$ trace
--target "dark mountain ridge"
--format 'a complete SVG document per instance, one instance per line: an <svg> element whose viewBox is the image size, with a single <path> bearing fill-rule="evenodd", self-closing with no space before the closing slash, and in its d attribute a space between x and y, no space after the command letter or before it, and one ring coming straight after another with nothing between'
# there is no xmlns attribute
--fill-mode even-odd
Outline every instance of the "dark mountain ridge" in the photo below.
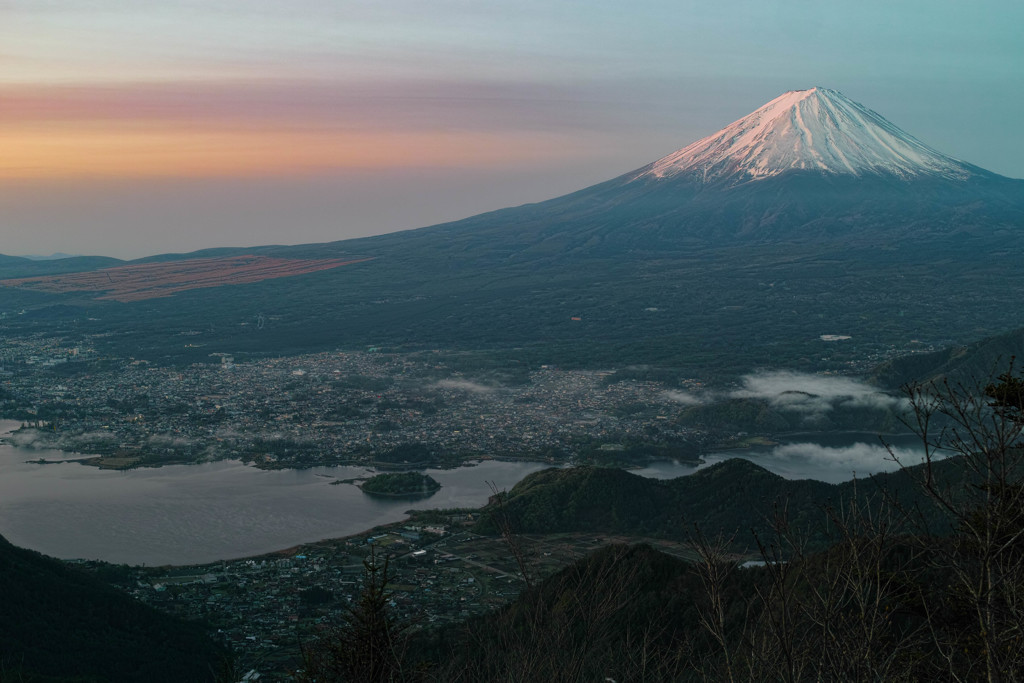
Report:
<svg viewBox="0 0 1024 683"><path fill-rule="evenodd" d="M956 345L929 353L916 354L897 358L882 364L874 372L874 380L885 387L895 389L909 383L948 382L955 386L961 384L970 390L982 378L994 377L1007 371L1012 361L1019 370L1024 360L1024 327L1003 334L985 338L966 345Z"/></svg>
<svg viewBox="0 0 1024 683"><path fill-rule="evenodd" d="M521 533L588 532L690 539L697 525L705 536L731 539L731 549L740 552L757 552L756 538L771 541L778 515L784 515L792 529L813 547L824 548L827 544L828 508L838 509L853 502L878 510L895 499L908 509L933 510L917 484L921 466L833 485L810 479L794 480L781 477L746 459L733 458L686 476L668 480L649 479L623 470L588 467L543 470L527 476L504 496L501 507L491 503L475 528L482 533L498 533L500 519L507 518L512 529ZM933 475L942 482L964 481L966 475L956 459L934 463Z"/></svg>
<svg viewBox="0 0 1024 683"><path fill-rule="evenodd" d="M226 655L206 634L203 627L164 615L92 576L52 558L14 546L0 536L0 681L87 681L91 682L180 681L214 681Z"/></svg>

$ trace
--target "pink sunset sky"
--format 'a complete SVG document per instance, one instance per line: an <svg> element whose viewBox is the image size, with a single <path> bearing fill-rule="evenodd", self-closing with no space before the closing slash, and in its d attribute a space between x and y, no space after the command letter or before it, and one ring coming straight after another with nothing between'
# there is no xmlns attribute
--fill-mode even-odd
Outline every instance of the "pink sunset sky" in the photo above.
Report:
<svg viewBox="0 0 1024 683"><path fill-rule="evenodd" d="M709 3L683 2L456 2L199 1L38 0L0 2L0 254L92 253L127 258L210 247L327 241L416 227L563 194L629 171L717 130L786 90L819 85L839 89L943 152L1005 175L1024 177L1019 116L1024 100L1024 54L1019 41L1024 5L1010 1L889 3L873 0L830 8L799 0Z"/></svg>

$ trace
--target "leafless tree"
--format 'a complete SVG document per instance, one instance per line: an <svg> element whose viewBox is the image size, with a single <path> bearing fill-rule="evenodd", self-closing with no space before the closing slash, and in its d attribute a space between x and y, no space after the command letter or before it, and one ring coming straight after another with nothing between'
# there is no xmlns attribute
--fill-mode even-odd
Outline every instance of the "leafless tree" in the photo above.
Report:
<svg viewBox="0 0 1024 683"><path fill-rule="evenodd" d="M906 389L911 405L911 425L920 437L925 450L922 468L906 468L930 502L941 510L952 532L948 537L937 540L920 533L931 544L929 556L932 566L951 580L943 604L929 604L933 642L945 662L945 673L954 680L1018 681L1024 678L1024 471L1024 381L1015 374L1012 360L1009 369L988 385L967 385L949 382L912 385ZM936 621L941 613L966 613L972 626L967 633L953 633ZM903 466L898 455L890 448L891 456Z"/></svg>
<svg viewBox="0 0 1024 683"><path fill-rule="evenodd" d="M532 587L530 573L522 543L515 525L505 505L505 498L507 494L504 490L499 491L493 482L487 482L492 494L489 501L493 519L504 542L515 561L523 581L528 589Z"/></svg>
<svg viewBox="0 0 1024 683"><path fill-rule="evenodd" d="M302 669L293 677L301 683L323 683L346 682L380 683L403 680L404 625L396 622L389 613L389 558L379 556L372 545L370 554L364 561L363 585L356 603L349 608L343 624L330 630L316 642L302 648Z"/></svg>

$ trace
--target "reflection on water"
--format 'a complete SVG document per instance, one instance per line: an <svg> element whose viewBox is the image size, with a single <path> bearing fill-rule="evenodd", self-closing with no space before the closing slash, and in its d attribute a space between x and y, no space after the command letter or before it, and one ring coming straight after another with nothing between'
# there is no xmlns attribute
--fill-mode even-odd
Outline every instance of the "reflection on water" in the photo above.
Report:
<svg viewBox="0 0 1024 683"><path fill-rule="evenodd" d="M920 463L924 454L919 438L911 434L887 437L884 442L876 435L865 433L826 433L805 436L807 440L783 442L778 445L716 452L703 455L704 464L697 466L684 462L672 461L656 462L631 472L642 476L660 479L668 479L691 474L695 471L732 458L745 458L776 474L789 479L814 479L831 483L840 483L856 477L866 477L876 473L895 471L899 466L893 456L906 466Z"/></svg>
<svg viewBox="0 0 1024 683"><path fill-rule="evenodd" d="M644 467L630 470L634 474L655 479L670 479L691 474L699 467L695 464L686 462L674 461L655 461Z"/></svg>
<svg viewBox="0 0 1024 683"><path fill-rule="evenodd" d="M924 454L919 438L913 435L886 437L884 442L877 436L869 434L815 434L813 440L782 443L776 446L721 452L703 456L707 466L734 457L746 458L787 479L814 479L831 483L840 483L856 477L861 478L877 473L894 471L902 465L920 464Z"/></svg>
<svg viewBox="0 0 1024 683"><path fill-rule="evenodd" d="M0 444L0 533L13 543L61 558L82 557L137 564L197 563L264 553L302 543L359 533L379 524L402 520L405 510L483 506L490 494L490 482L500 489L509 489L528 474L545 467L536 463L488 461L454 470L427 470L443 487L433 496L419 500L375 498L364 494L354 485L330 485L333 480L364 476L370 471L359 467L323 467L304 470L261 471L235 461L124 471L105 471L71 462L41 465L26 460L62 460L69 456L58 451L28 450ZM743 456L786 477L841 481L892 468L887 452L861 435L849 435L845 442L792 444L705 456L708 464L730 457ZM662 462L634 471L642 476L665 479L693 473L695 466L677 462ZM0 433L17 427L19 423L0 422ZM907 448L905 457L914 458L914 450Z"/></svg>

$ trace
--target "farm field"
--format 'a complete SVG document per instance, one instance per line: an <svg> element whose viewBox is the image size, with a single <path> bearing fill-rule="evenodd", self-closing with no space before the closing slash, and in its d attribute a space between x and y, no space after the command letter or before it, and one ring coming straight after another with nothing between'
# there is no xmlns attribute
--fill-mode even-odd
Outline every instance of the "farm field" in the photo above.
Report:
<svg viewBox="0 0 1024 683"><path fill-rule="evenodd" d="M130 302L169 296L185 290L251 283L269 279L288 277L341 267L371 259L291 259L253 255L241 255L232 257L191 259L180 261L128 265L87 272L0 280L0 286L21 288L56 294L81 292L98 294L97 299Z"/></svg>

